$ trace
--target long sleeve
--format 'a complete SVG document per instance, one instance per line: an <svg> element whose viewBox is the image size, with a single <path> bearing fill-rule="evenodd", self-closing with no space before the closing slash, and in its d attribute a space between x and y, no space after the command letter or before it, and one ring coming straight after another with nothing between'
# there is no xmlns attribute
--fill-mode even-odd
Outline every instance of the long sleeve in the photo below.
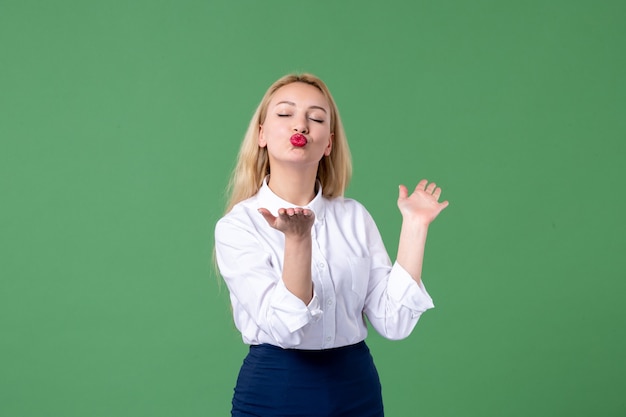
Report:
<svg viewBox="0 0 626 417"><path fill-rule="evenodd" d="M397 262L392 265L378 229L374 221L365 208L359 207L361 212L356 215L363 224L363 235L358 237L363 243L363 247L367 252L367 257L362 260L360 265L350 265L353 271L354 279L367 282L367 286L363 311L376 331L384 337L392 340L403 339L410 335L422 313L435 306L423 283L418 285L407 272Z"/></svg>
<svg viewBox="0 0 626 417"><path fill-rule="evenodd" d="M262 338L258 333L263 332L283 348L297 346L301 341L302 335L300 330L320 314L318 297L314 296L308 306L287 289L282 281L279 265L280 261L281 236L274 233L275 242L263 241L254 229L260 225L247 224L239 219L221 219L216 226L215 235L215 245L217 262L221 273L229 289L235 315L235 323L246 339L246 335L251 335L250 339Z"/></svg>

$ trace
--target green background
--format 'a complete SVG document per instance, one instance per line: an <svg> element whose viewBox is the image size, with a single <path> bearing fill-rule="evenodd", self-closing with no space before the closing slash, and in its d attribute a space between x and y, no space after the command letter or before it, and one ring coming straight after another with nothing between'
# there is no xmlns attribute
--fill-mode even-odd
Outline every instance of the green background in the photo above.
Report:
<svg viewBox="0 0 626 417"><path fill-rule="evenodd" d="M410 338L392 343L372 333L368 339L382 378L387 416L626 416L625 212L626 102L626 1L559 0L397 1L69 1L0 0L0 417L229 416L232 388L246 349L232 322L227 291L212 267L213 226L223 211L225 186L249 118L268 85L286 72L307 71L321 76L331 88L342 113L354 159L354 178L346 195L364 202L376 220L393 258L401 221L395 202L399 182L411 187L424 176L441 184L451 204L431 227L423 277L437 307L425 314Z"/></svg>

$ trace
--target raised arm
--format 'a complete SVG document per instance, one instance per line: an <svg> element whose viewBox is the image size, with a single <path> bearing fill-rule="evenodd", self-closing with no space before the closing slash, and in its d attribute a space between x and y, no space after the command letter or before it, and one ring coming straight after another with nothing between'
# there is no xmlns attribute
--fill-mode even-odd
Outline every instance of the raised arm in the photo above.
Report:
<svg viewBox="0 0 626 417"><path fill-rule="evenodd" d="M421 281L425 244L429 225L438 215L444 209L449 205L448 201L438 202L442 191L435 183L430 183L425 179L418 183L412 194L408 194L407 186L399 185L398 207L403 217L398 249L397 261L411 276L419 285Z"/></svg>

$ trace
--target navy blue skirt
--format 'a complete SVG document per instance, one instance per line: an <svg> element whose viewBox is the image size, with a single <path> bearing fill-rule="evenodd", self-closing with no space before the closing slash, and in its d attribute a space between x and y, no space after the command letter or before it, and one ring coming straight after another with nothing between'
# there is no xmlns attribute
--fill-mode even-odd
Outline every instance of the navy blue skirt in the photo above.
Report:
<svg viewBox="0 0 626 417"><path fill-rule="evenodd" d="M233 417L361 417L384 417L380 381L369 350L364 341L354 345L326 350L307 350L285 349L267 344L252 346L242 365L235 389L232 412Z"/></svg>

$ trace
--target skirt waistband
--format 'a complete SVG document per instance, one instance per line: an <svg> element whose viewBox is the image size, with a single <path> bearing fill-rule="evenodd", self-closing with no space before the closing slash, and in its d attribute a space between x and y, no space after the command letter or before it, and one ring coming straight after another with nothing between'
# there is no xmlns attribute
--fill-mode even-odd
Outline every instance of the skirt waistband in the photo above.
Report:
<svg viewBox="0 0 626 417"><path fill-rule="evenodd" d="M281 351L294 353L298 353L314 355L328 355L339 354L345 352L349 352L357 350L362 350L364 349L369 350L364 340L355 344L332 348L315 350L311 349L282 348L274 345L268 344L250 345L250 350L263 350L280 352Z"/></svg>

